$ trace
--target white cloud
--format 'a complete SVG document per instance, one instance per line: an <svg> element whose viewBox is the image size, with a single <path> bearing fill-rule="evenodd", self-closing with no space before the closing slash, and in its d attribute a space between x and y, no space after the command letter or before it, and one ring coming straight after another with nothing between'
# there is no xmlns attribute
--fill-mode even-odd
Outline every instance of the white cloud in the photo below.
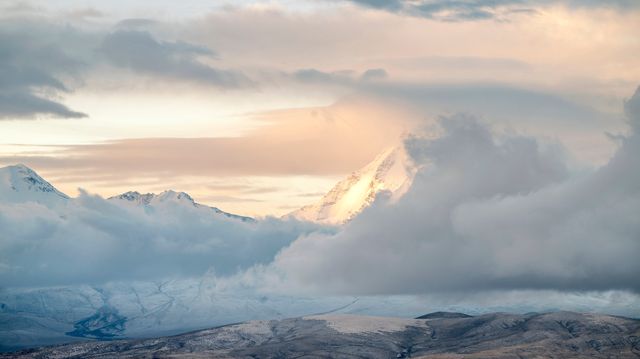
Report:
<svg viewBox="0 0 640 359"><path fill-rule="evenodd" d="M442 120L445 134L436 138L415 138L407 142L408 150L426 166L419 173L411 189L399 203L392 205L379 200L342 231L334 235L313 234L297 240L279 254L274 264L276 272L305 289L344 294L384 294L526 289L578 290L582 291L617 289L639 291L637 278L640 268L637 256L640 251L640 221L636 218L640 210L640 163L638 157L640 150L640 90L626 105L632 130L610 162L592 173L579 175L570 173L557 148L547 146L533 138L509 134L496 135L487 127L468 117L456 116Z"/></svg>
<svg viewBox="0 0 640 359"><path fill-rule="evenodd" d="M5 269L0 275L3 286L49 285L198 275L212 268L223 277L256 266L243 276L258 286L279 284L289 288L312 289L322 293L373 294L430 293L460 291L530 289L572 290L639 290L637 283L640 223L634 215L640 211L640 165L636 154L640 153L640 91L626 105L632 130L608 164L588 174L575 174L568 168L562 148L530 137L496 132L471 117L459 115L443 119L441 135L410 138L405 144L416 161L424 164L409 192L397 204L389 204L382 198L339 232L309 224L268 219L252 224L216 218L193 207L170 206L152 211L123 207L84 193L60 213L32 203L0 205L0 261Z"/></svg>
<svg viewBox="0 0 640 359"><path fill-rule="evenodd" d="M157 208L128 207L105 200L98 196L82 193L79 197L61 208L51 209L33 202L0 205L0 261L5 269L0 274L0 282L2 287L29 286L45 286L84 283L92 284L113 280L155 279L169 277L197 276L211 270L224 276L260 263L269 263L278 251L302 234L323 229L313 224L267 218L256 223L248 223L213 214L208 208L167 204Z"/></svg>

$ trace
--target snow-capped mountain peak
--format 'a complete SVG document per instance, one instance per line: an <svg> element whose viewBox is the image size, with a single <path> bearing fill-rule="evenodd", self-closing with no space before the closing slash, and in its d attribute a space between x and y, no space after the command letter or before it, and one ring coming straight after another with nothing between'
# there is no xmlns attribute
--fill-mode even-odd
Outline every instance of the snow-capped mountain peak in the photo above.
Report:
<svg viewBox="0 0 640 359"><path fill-rule="evenodd" d="M163 202L169 201L176 202L182 202L191 204L195 205L196 204L192 197L188 193L184 192L178 192L171 190L167 190L162 192L158 195L156 197L157 200Z"/></svg>
<svg viewBox="0 0 640 359"><path fill-rule="evenodd" d="M136 191L129 191L109 198L109 200L117 200L130 202L136 205L148 205L169 202L175 202L187 204L195 206L196 204L192 197L188 194L184 192L178 192L171 190L166 190L159 194L151 193L142 194Z"/></svg>
<svg viewBox="0 0 640 359"><path fill-rule="evenodd" d="M18 164L0 168L0 200L10 202L36 202L47 205L52 205L59 202L68 200L69 196L61 192L31 169L23 164Z"/></svg>
<svg viewBox="0 0 640 359"><path fill-rule="evenodd" d="M118 200L131 202L137 205L148 205L155 195L151 193L142 194L136 191L129 191L109 198L109 200Z"/></svg>
<svg viewBox="0 0 640 359"><path fill-rule="evenodd" d="M247 222L254 222L253 218L233 214L223 211L216 207L212 207L198 203L186 192L180 192L172 190L166 190L158 194L151 193L142 194L136 191L130 191L108 198L108 200L130 205L157 208L172 206L179 206L194 207L199 210L210 211L217 215L219 214L229 218L236 219Z"/></svg>
<svg viewBox="0 0 640 359"><path fill-rule="evenodd" d="M198 205L189 194L183 192L179 192L171 190L167 190L158 194L152 193L141 194L139 191L130 191L108 198L110 200L115 200L129 202L138 205L155 205L163 203L169 203L184 204L194 206Z"/></svg>
<svg viewBox="0 0 640 359"><path fill-rule="evenodd" d="M298 219L331 224L341 224L350 220L372 203L381 192L391 193L391 200L397 200L408 190L417 171L417 167L402 144L398 146L389 148L376 157L372 162L335 185L319 202L302 208L289 214Z"/></svg>

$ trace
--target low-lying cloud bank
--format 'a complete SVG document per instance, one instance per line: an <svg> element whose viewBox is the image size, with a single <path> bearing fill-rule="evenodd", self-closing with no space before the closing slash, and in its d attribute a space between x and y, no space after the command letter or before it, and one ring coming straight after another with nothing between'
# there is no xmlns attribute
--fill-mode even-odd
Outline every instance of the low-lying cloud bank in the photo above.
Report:
<svg viewBox="0 0 640 359"><path fill-rule="evenodd" d="M442 120L443 135L437 138L413 137L405 143L415 160L424 165L409 192L396 205L378 201L336 235L311 234L294 242L278 255L271 269L286 277L286 284L324 292L351 294L384 294L515 289L594 290L620 289L640 292L638 255L640 251L640 186L640 88L625 106L631 131L608 164L589 174L571 175L559 149L544 145L533 138L509 134L496 135L487 127L468 117L456 116Z"/></svg>
<svg viewBox="0 0 640 359"><path fill-rule="evenodd" d="M577 173L569 166L560 145L544 143L531 137L509 133L498 133L472 117L459 115L442 119L440 134L410 137L406 142L407 149L422 166L409 192L396 204L381 198L341 230L295 221L266 219L253 223L231 220L194 206L165 206L154 208L124 206L84 193L67 205L53 209L34 203L0 204L0 287L56 285L131 280L151 280L199 276L212 269L219 278L256 289L324 294L397 294L477 292L498 290L623 291L639 292L640 254L640 185L640 88L625 106L631 130L610 162L592 173Z"/></svg>
<svg viewBox="0 0 640 359"><path fill-rule="evenodd" d="M32 202L0 205L0 287L35 286L49 286L73 284L97 284L116 280L152 280L198 276L208 272L224 276L260 264L270 263L278 251L304 233L331 230L313 224L269 218L254 223L231 219L221 214L214 214L209 208L167 203L158 207L148 208L120 204L82 192L80 196L63 206L51 208Z"/></svg>

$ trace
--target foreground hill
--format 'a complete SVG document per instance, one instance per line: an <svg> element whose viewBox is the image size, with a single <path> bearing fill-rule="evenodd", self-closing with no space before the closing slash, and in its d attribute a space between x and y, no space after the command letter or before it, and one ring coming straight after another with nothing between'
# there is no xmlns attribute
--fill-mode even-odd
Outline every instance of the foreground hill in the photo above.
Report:
<svg viewBox="0 0 640 359"><path fill-rule="evenodd" d="M640 356L640 320L603 315L556 312L544 314L533 313L521 315L497 313L473 317L448 313L435 313L426 319L408 319L346 315L322 315L280 320L254 321L193 332L175 336L140 340L122 340L106 342L87 342L44 348L3 355L14 358L49 358L164 357L185 356L191 358L213 357L228 358L295 358L299 357L370 358L488 358L585 358L636 358Z"/></svg>

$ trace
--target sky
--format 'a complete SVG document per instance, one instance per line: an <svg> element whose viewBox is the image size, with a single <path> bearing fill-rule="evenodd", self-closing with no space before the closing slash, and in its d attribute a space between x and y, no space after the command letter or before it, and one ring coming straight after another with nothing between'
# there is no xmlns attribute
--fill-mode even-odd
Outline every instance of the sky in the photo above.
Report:
<svg viewBox="0 0 640 359"><path fill-rule="evenodd" d="M429 126L437 126L440 117L470 114L497 129L545 139L565 147L571 168L589 172L607 163L620 145L613 138L629 132L623 106L640 82L640 5L635 1L562 1L528 0L411 1L321 0L283 1L91 1L0 1L0 166L24 162L64 192L75 197L79 188L107 197L131 190L156 193L168 189L188 192L198 201L235 213L254 216L282 215L317 200L339 180L368 163L379 153Z"/></svg>

